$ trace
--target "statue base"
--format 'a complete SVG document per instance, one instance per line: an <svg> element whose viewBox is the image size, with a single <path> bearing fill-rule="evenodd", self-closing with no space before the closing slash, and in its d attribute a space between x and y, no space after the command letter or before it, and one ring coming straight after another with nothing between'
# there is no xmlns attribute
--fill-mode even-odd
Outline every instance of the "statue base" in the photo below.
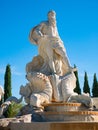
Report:
<svg viewBox="0 0 98 130"><path fill-rule="evenodd" d="M33 129L34 130L54 130L74 130L98 130L98 111L90 111L84 106L80 103L56 103L55 102L48 104L44 104L44 108L45 108L43 112L36 110L38 111L32 112L32 111L32 107L28 106L25 106L24 109L24 115L25 113L25 111L33 114L27 114L22 116L19 116L15 118L6 118L0 119L0 129L4 129L9 130L7 129L14 130L18 130L16 129L23 130L27 130L27 127L29 130ZM27 110L29 111L26 111Z"/></svg>
<svg viewBox="0 0 98 130"><path fill-rule="evenodd" d="M32 114L32 121L46 122L63 121L85 121L98 122L98 112L96 111L90 111L86 108L88 107L86 107L80 103L51 103L49 104L44 104L45 109L44 112L37 112L34 114Z"/></svg>
<svg viewBox="0 0 98 130"><path fill-rule="evenodd" d="M28 130L26 129L31 130L98 130L98 123L96 122L36 122L28 123L24 123L20 122L22 123L11 123L9 128L11 129L9 130ZM6 130L8 130L7 128Z"/></svg>
<svg viewBox="0 0 98 130"><path fill-rule="evenodd" d="M60 112L73 111L79 111L88 110L88 108L82 104L80 103L72 103L60 102L56 103L58 102L52 102L54 103L44 104L45 111L49 112L48 111L56 112Z"/></svg>

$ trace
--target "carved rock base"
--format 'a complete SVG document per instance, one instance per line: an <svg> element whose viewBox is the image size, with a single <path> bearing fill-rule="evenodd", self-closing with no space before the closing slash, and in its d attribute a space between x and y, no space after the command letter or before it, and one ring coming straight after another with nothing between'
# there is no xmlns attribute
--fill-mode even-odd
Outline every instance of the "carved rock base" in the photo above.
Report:
<svg viewBox="0 0 98 130"><path fill-rule="evenodd" d="M56 112L60 112L73 111L79 111L88 110L88 108L82 104L80 103L51 103L49 104L44 104L45 110L46 111L50 112L48 111Z"/></svg>
<svg viewBox="0 0 98 130"><path fill-rule="evenodd" d="M94 122L98 122L98 112L94 111L89 111L86 107L79 103L52 103L50 104L45 104L45 111L43 112L38 112L33 115L32 116L32 121L47 122L53 121L51 122L58 121L87 121Z"/></svg>

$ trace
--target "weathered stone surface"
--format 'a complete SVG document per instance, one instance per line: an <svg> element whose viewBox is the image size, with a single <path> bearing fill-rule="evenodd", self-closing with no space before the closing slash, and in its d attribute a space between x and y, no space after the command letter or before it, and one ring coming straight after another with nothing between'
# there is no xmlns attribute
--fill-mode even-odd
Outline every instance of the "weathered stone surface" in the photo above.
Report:
<svg viewBox="0 0 98 130"><path fill-rule="evenodd" d="M33 58L33 60L26 65L26 77L29 82L29 83L24 86L21 86L20 90L20 94L25 97L24 98L26 103L31 105L35 107L43 107L42 104L51 102L53 100L57 101L55 102L62 101L66 101L68 97L70 97L73 93L73 95L77 95L73 90L75 87L76 83L76 79L71 66L68 59L64 45L62 40L61 39L57 30L56 19L56 13L53 11L49 11L48 14L48 20L44 22L43 22L36 26L31 30L29 38L30 38L31 43L38 45L38 47L39 55Z"/></svg>
<svg viewBox="0 0 98 130"><path fill-rule="evenodd" d="M98 122L98 112L94 111L85 111L85 106L84 106L79 103L53 103L49 104L44 104L45 108L45 111L41 111L41 110L35 107L35 109L29 105L25 106L22 111L22 114L28 113L32 113L32 115L30 114L22 116L19 116L15 118L5 118L0 120L0 126L1 130L21 130L28 130L26 129L33 130L62 130L62 129L72 130L73 125L76 128L75 130L94 130L92 129L97 130L98 126L98 123L96 123L94 124L94 122ZM82 122L83 124L83 126L81 128L77 126L79 125L80 126L82 125L78 122ZM90 126L87 124L91 122ZM93 124L95 125L97 127L93 127ZM73 120L76 123L74 124L73 124ZM69 108L69 112L68 110ZM58 123L59 125L57 125ZM56 127L58 126L58 128ZM84 123L85 122L87 123ZM67 128L68 126L68 129ZM95 128L97 129L94 129Z"/></svg>
<svg viewBox="0 0 98 130"><path fill-rule="evenodd" d="M38 49L39 55L34 57L33 60L26 65L26 77L29 82L25 86L21 86L20 90L20 94L25 97L24 98L26 103L31 105L35 107L43 107L43 103L49 103L53 101L58 102L62 101L65 102L74 102L72 101L77 102L85 104L87 107L91 107L90 105L92 104L90 98L91 97L87 95L83 95L84 97L84 98L73 91L76 86L76 78L74 74L74 70L71 66L69 62L69 60L66 53L66 48L65 50L64 44L60 37L57 29L56 20L56 13L53 11L49 11L48 13L48 17L47 21L42 22L33 28L30 32L29 38L31 42L32 43L38 45ZM76 100L79 98L81 100ZM85 97L85 101L84 100Z"/></svg>
<svg viewBox="0 0 98 130"><path fill-rule="evenodd" d="M93 102L93 106L94 105L96 110L98 110L98 97L94 97L93 99L92 97Z"/></svg>
<svg viewBox="0 0 98 130"><path fill-rule="evenodd" d="M36 112L43 112L43 108L40 108L29 105L26 105L23 107L22 108L18 114L17 115L17 116L21 116L29 114L32 114Z"/></svg>
<svg viewBox="0 0 98 130"><path fill-rule="evenodd" d="M98 112L85 111L81 112L83 111L79 112L81 111L68 111L64 112L50 112L36 113L39 114L41 118L39 119L43 119L39 121L41 122L46 121L47 122L60 121L60 122L63 121L61 122L66 121L64 122L68 121L70 122L71 121L84 121L89 122L87 121L94 122L98 122Z"/></svg>
<svg viewBox="0 0 98 130"><path fill-rule="evenodd" d="M88 108L84 105L80 103L67 103L65 102L61 103L57 103L53 102L55 103L44 104L45 111L49 112L50 111L55 112L59 112L72 111L79 111L88 110Z"/></svg>
<svg viewBox="0 0 98 130"><path fill-rule="evenodd" d="M0 127L8 127L9 123L12 122L31 122L31 114L29 114L27 115L19 116L15 118L6 118L0 119Z"/></svg>
<svg viewBox="0 0 98 130"><path fill-rule="evenodd" d="M98 130L98 123L96 122L45 122L37 123L39 122L36 122L32 123L11 123L10 126L10 130Z"/></svg>
<svg viewBox="0 0 98 130"><path fill-rule="evenodd" d="M1 102L1 98L4 94L4 91L1 85L0 86L0 100Z"/></svg>
<svg viewBox="0 0 98 130"><path fill-rule="evenodd" d="M81 122L77 121L79 122L41 122L41 123L39 122L25 123L20 122L22 123L9 123L11 124L7 127L0 127L0 130L98 130L98 123L96 122Z"/></svg>
<svg viewBox="0 0 98 130"><path fill-rule="evenodd" d="M87 107L82 104L78 103L52 103L50 104L44 104L45 108L46 109L42 112L36 112L33 114L32 115L32 121L43 122L43 121L46 122L52 121L50 122L57 121L87 121L96 122L94 121L98 122L98 112L96 111L92 111L87 109Z"/></svg>

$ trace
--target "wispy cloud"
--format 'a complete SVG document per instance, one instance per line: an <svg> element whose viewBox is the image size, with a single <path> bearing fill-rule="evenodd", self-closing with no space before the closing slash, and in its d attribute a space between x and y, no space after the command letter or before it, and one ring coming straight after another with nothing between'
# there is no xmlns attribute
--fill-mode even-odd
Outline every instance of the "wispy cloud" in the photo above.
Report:
<svg viewBox="0 0 98 130"><path fill-rule="evenodd" d="M0 74L4 74L5 72L5 68L0 68Z"/></svg>
<svg viewBox="0 0 98 130"><path fill-rule="evenodd" d="M79 73L79 77L84 77L85 73ZM93 77L94 74L88 73L87 74L88 77Z"/></svg>
<svg viewBox="0 0 98 130"><path fill-rule="evenodd" d="M13 66L12 65L11 70L12 75L15 75L20 76L24 74L18 71L17 70L15 66Z"/></svg>
<svg viewBox="0 0 98 130"><path fill-rule="evenodd" d="M17 70L15 66L11 66L11 71L12 75L20 76L24 74L18 71ZM4 74L5 73L5 69L7 69L3 67L1 68L0 69L0 74Z"/></svg>

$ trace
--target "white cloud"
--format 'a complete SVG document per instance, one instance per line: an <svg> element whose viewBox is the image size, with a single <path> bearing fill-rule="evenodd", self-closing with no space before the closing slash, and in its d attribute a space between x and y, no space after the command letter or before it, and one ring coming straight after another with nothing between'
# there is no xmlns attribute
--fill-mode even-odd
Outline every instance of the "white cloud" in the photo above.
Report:
<svg viewBox="0 0 98 130"><path fill-rule="evenodd" d="M84 77L84 74L82 73L77 74L80 76L78 77Z"/></svg>
<svg viewBox="0 0 98 130"><path fill-rule="evenodd" d="M84 77L85 73L79 73L79 75L78 73L79 77ZM93 77L94 74L88 73L87 74L88 77Z"/></svg>
<svg viewBox="0 0 98 130"><path fill-rule="evenodd" d="M11 66L11 71L12 75L20 76L24 74L18 71L17 70L15 66ZM7 68L2 68L4 67L0 68L0 74L5 74L5 69Z"/></svg>
<svg viewBox="0 0 98 130"><path fill-rule="evenodd" d="M22 73L17 71L16 67L14 65L13 67L12 65L11 70L12 75L15 75L20 76L24 74Z"/></svg>
<svg viewBox="0 0 98 130"><path fill-rule="evenodd" d="M5 68L0 68L0 74L4 74L5 72Z"/></svg>

